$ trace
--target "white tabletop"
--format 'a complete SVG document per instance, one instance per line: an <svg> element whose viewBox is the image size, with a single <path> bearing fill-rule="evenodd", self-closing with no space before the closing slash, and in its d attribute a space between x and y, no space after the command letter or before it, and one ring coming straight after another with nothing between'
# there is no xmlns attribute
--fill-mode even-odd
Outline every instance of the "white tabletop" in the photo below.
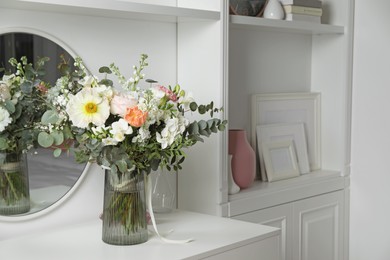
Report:
<svg viewBox="0 0 390 260"><path fill-rule="evenodd" d="M149 235L149 240L143 244L128 246L116 246L105 244L101 239L101 221L98 219L48 231L2 241L0 243L0 251L1 259L24 260L33 259L46 260L79 260L87 260L144 259L197 259L213 255L250 243L256 242L280 234L280 230L276 228L229 219L184 211L174 211L173 213L156 215L156 219L159 231L162 235L172 229L175 230L166 237L170 239L183 239L194 238L192 242L185 244L173 244L165 243L153 234Z"/></svg>

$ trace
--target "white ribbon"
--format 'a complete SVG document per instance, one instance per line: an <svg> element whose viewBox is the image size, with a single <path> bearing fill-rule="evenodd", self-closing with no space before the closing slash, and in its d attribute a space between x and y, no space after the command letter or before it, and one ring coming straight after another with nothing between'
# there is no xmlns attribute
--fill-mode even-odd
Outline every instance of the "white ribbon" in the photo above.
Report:
<svg viewBox="0 0 390 260"><path fill-rule="evenodd" d="M168 239L160 235L159 231L158 231L153 211L152 202L152 183L150 174L149 174L147 175L146 176L146 183L145 187L146 191L146 200L147 208L149 212L154 230L154 231L159 238L163 241L167 243L180 244L188 243L194 240L192 238L184 240L176 240ZM173 232L173 230L169 230L168 234L172 232Z"/></svg>

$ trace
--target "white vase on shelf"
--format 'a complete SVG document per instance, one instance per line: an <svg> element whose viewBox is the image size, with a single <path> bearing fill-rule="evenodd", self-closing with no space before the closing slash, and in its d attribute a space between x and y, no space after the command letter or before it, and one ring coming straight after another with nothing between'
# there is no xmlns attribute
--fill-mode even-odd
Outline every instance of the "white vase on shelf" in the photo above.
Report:
<svg viewBox="0 0 390 260"><path fill-rule="evenodd" d="M240 191L240 187L235 183L232 172L231 163L233 155L229 155L229 159L228 176L228 194L230 194L230 195L238 193Z"/></svg>
<svg viewBox="0 0 390 260"><path fill-rule="evenodd" d="M284 10L279 0L268 0L268 1L264 10L263 18L272 19L283 20L285 15Z"/></svg>

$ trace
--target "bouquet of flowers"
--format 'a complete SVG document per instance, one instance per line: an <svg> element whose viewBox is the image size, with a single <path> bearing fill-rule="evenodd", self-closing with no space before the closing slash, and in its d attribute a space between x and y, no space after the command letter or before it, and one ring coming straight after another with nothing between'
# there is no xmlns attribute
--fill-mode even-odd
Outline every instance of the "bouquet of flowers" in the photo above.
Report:
<svg viewBox="0 0 390 260"><path fill-rule="evenodd" d="M40 79L45 75L44 65L48 58L39 58L35 65L28 62L26 57L22 57L19 62L14 58L10 58L11 71L2 70L4 74L0 80L0 205L11 205L16 203L22 199L28 200L28 175L20 173L26 170L23 162L23 158L28 150L37 146L37 139L38 131L35 127L36 123L40 121L41 117L46 110L46 106L44 101L47 89L47 85Z"/></svg>
<svg viewBox="0 0 390 260"><path fill-rule="evenodd" d="M144 173L148 174L153 170L163 167L169 170L179 171L185 158L184 149L192 146L212 134L225 129L227 122L213 117L213 113L220 112L221 108L215 108L213 102L206 105L200 105L196 103L190 92L186 92L178 85L165 87L157 84L155 80L145 80L148 87L140 88L138 83L146 77L142 72L147 65L147 55L142 54L138 66L133 66L132 78L126 79L115 64L100 68L99 72L105 75L101 80L89 73L80 58L75 59L75 71L71 70L66 61L58 66L65 73L52 88L48 89L47 98L49 109L43 114L38 141L43 148L63 143L68 144L72 143L76 158L79 162L92 161L110 171L115 176L110 180L115 183L115 189L118 193L108 205L117 207L111 218L111 222L131 223L127 227L132 228L139 217L122 214L127 203L116 204L118 201L125 202L135 198L120 192L125 186L132 185L135 176ZM188 113L210 114L210 119L190 122L186 115ZM108 75L115 75L121 88L116 88ZM54 149L54 155L59 155L64 147Z"/></svg>
<svg viewBox="0 0 390 260"><path fill-rule="evenodd" d="M147 65L147 55L143 54L139 62L139 66L133 66L133 77L126 79L115 64L100 68L99 72L107 74L101 81L87 71L80 58L76 58L75 71L67 71L66 75L60 78L54 87L50 88L47 93L49 109L43 114L38 141L43 148L58 145L69 139L73 139L77 161L93 161L115 173L125 173L132 169L139 173L149 173L153 170L157 170L159 166L165 167L169 170L180 170L185 157L183 149L194 145L199 141L203 141L202 136L208 137L212 134L225 129L227 122L216 118L191 122L185 117L185 113L194 112L201 114L209 113L211 117L222 109L214 107L213 102L206 105L198 105L190 93L183 90L179 85L166 87L157 84L152 80L146 80L151 87L141 89L137 84L146 76L141 72ZM109 73L117 76L122 89L115 88L112 80L106 78ZM59 155L62 149L56 149L54 154ZM66 66L66 62L60 66Z"/></svg>

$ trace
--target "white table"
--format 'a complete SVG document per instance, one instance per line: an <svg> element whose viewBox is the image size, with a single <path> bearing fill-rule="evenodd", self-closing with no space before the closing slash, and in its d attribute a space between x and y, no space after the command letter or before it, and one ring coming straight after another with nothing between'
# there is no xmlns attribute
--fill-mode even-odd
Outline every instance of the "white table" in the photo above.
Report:
<svg viewBox="0 0 390 260"><path fill-rule="evenodd" d="M156 216L159 231L163 234L169 230L175 230L166 238L175 239L183 239L194 238L195 240L186 244L170 244L164 242L152 234L147 242L142 244L129 246L116 246L105 244L101 239L101 221L98 219L70 226L66 226L51 230L11 239L0 242L0 251L1 259L24 260L33 259L46 260L101 260L142 259L147 260L170 259L243 259L247 260L252 259L278 260L280 256L279 238L280 230L276 228L229 219L184 211L175 211L168 214L161 214Z"/></svg>

